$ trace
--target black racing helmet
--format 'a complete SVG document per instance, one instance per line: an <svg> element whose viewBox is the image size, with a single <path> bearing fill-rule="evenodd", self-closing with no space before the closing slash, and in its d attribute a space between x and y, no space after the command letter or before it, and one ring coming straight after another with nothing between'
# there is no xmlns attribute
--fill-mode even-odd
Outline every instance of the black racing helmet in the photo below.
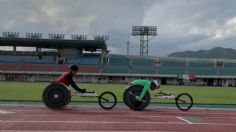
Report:
<svg viewBox="0 0 236 132"><path fill-rule="evenodd" d="M77 65L73 64L71 64L70 66L69 64L69 69L70 69L74 71L78 71L79 69Z"/></svg>

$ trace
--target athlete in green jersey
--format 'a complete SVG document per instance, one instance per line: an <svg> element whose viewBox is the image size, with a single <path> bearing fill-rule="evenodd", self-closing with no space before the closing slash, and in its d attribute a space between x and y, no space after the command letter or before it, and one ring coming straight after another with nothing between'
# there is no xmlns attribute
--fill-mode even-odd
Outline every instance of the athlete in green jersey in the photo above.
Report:
<svg viewBox="0 0 236 132"><path fill-rule="evenodd" d="M150 88L152 90L159 89L160 87L160 83L156 80L151 81L147 80L135 80L131 82L131 85L139 85L143 86L143 89L141 93L138 98L139 101L141 101L145 95L146 93L149 89Z"/></svg>

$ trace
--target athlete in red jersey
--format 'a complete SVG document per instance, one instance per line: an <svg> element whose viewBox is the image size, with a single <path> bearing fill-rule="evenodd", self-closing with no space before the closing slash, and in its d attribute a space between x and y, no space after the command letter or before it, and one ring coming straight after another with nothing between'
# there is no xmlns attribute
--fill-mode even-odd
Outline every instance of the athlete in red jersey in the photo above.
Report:
<svg viewBox="0 0 236 132"><path fill-rule="evenodd" d="M69 70L70 71L66 72L59 77L56 81L64 84L68 86L70 85L77 91L81 93L85 93L86 91L86 89L81 89L77 86L73 80L73 75L74 77L77 73L79 69L76 65L71 65L69 66Z"/></svg>

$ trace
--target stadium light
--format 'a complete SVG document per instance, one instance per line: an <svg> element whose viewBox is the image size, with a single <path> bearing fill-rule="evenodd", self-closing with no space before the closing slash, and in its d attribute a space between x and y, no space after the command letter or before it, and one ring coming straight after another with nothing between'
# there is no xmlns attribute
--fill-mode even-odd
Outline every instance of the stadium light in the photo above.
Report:
<svg viewBox="0 0 236 132"><path fill-rule="evenodd" d="M140 56L148 56L148 46L149 40L150 40L156 36L157 36L157 27L155 26L132 26L132 31L131 35L132 35L140 41Z"/></svg>
<svg viewBox="0 0 236 132"><path fill-rule="evenodd" d="M42 39L42 33L31 33L27 32L26 34L26 38L35 39Z"/></svg>
<svg viewBox="0 0 236 132"><path fill-rule="evenodd" d="M19 38L19 32L3 32L3 37L8 38Z"/></svg>
<svg viewBox="0 0 236 132"><path fill-rule="evenodd" d="M6 32L2 32L2 37L6 37Z"/></svg>
<svg viewBox="0 0 236 132"><path fill-rule="evenodd" d="M61 34L49 33L49 39L57 39L61 40L65 38L65 35L63 34Z"/></svg>
<svg viewBox="0 0 236 132"><path fill-rule="evenodd" d="M79 34L72 34L71 37L71 39L76 40L87 40L87 36L89 36L84 34L77 35Z"/></svg>
<svg viewBox="0 0 236 132"><path fill-rule="evenodd" d="M132 29L132 35L135 36L156 36L157 34L157 27L155 26L133 26Z"/></svg>
<svg viewBox="0 0 236 132"><path fill-rule="evenodd" d="M94 40L105 41L109 40L109 35L94 35Z"/></svg>

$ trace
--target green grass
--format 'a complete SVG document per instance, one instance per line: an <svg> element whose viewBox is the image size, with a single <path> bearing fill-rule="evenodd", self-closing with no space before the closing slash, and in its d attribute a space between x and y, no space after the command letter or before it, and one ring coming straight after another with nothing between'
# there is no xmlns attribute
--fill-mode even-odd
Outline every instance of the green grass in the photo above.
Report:
<svg viewBox="0 0 236 132"><path fill-rule="evenodd" d="M175 95L178 95L179 93L186 92L191 94L194 100L194 103L203 104L236 104L236 88L232 87L210 87L188 86L172 86L166 85L161 88L163 92L171 93ZM49 83L41 83L9 82L1 82L0 85L0 100L9 100L30 101L41 101L41 98L43 90L48 84ZM90 91L95 91L99 94L100 94L105 91L111 91L116 94L117 97L119 102L122 102L122 98L124 90L125 85L119 84L80 84L80 87L85 88L86 88ZM95 101L98 99L96 98L88 98L74 97L73 96L72 101ZM162 103L160 102L171 103L175 101L171 100L152 100L152 102L155 102ZM151 94L155 94L157 92L151 92Z"/></svg>

